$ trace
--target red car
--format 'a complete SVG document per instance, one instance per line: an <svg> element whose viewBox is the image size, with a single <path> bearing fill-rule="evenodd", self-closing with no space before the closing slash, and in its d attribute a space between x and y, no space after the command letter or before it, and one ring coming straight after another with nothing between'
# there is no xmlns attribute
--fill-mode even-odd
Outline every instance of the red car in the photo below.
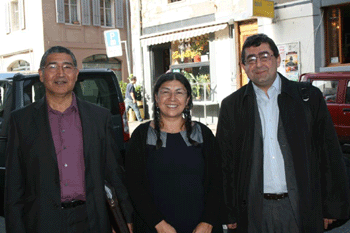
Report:
<svg viewBox="0 0 350 233"><path fill-rule="evenodd" d="M310 73L302 74L299 79L300 82L311 82L315 86L319 88L323 94L325 100L333 121L339 140L341 144L347 143L348 145L350 142L350 72L322 72L320 73Z"/></svg>

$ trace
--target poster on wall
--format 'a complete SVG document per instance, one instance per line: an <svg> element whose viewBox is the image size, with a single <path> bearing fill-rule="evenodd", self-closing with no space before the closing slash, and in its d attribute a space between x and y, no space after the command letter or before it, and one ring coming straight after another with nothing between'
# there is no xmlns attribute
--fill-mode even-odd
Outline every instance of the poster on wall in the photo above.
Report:
<svg viewBox="0 0 350 233"><path fill-rule="evenodd" d="M283 75L290 80L294 81L298 81L298 78L300 74L300 57L299 46L299 42L294 42L292 43L280 44L276 46L278 47L281 59L281 63L278 69L278 73L279 72Z"/></svg>

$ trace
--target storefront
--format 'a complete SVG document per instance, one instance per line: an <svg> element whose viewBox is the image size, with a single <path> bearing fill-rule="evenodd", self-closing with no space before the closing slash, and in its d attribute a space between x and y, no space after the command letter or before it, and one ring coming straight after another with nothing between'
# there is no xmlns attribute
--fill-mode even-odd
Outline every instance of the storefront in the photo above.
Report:
<svg viewBox="0 0 350 233"><path fill-rule="evenodd" d="M223 30L228 27L226 22L221 24L210 25L194 28L183 29L179 31L169 32L151 36L144 36L141 40L141 44L145 49L146 46L149 56L150 72L149 80L145 74L145 83L151 83L150 88L147 92L151 93L156 79L162 74L168 71L179 72L183 73L190 82L192 87L194 108L193 109L193 115L195 119L207 122L207 118L211 116L211 121L213 121L213 117L217 118L218 112L218 103L215 90L216 80L216 76L211 70L211 63L216 56L211 56L211 47L215 50L213 43L215 40L215 33Z"/></svg>

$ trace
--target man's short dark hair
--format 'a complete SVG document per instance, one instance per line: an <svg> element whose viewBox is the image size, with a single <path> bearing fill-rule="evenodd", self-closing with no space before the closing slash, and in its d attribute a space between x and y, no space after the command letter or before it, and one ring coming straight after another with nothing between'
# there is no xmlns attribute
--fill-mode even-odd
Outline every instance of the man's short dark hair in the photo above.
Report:
<svg viewBox="0 0 350 233"><path fill-rule="evenodd" d="M132 81L136 80L136 76L132 76L130 79L130 81Z"/></svg>
<svg viewBox="0 0 350 233"><path fill-rule="evenodd" d="M60 46L53 46L46 51L42 57L40 64L40 69L46 68L45 67L45 65L47 61L47 57L51 54L56 53L65 53L71 56L71 59L72 57L74 67L77 67L77 62L75 57L73 53L67 48Z"/></svg>
<svg viewBox="0 0 350 233"><path fill-rule="evenodd" d="M268 43L270 47L273 52L273 54L276 58L279 57L279 51L274 41L266 35L264 34L254 34L256 35L249 36L245 41L243 45L241 56L241 60L242 64L245 64L245 49L253 46L256 47L260 46L263 43Z"/></svg>

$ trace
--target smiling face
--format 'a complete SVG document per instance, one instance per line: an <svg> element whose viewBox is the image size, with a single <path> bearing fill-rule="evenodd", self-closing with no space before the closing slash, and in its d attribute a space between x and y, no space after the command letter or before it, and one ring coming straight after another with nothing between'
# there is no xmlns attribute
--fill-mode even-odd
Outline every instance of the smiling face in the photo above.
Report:
<svg viewBox="0 0 350 233"><path fill-rule="evenodd" d="M181 118L183 111L187 105L190 97L187 95L187 91L184 85L180 81L176 80L167 81L162 84L159 89L155 96L156 103L160 110L160 114L161 118Z"/></svg>
<svg viewBox="0 0 350 233"><path fill-rule="evenodd" d="M69 54L63 53L53 53L49 55L48 54L44 68L39 69L40 81L44 84L46 91L46 95L54 97L65 96L71 94L75 85L79 71L73 64L73 59Z"/></svg>
<svg viewBox="0 0 350 233"><path fill-rule="evenodd" d="M266 92L273 83L276 77L277 73L277 69L280 64L280 55L276 58L273 54L273 52L270 47L268 43L261 43L261 45L257 47L252 46L245 49L245 61L252 56L258 57L267 52L270 55L268 59L262 59L265 61L261 61L260 58L257 59L255 64L253 64L246 62L242 66L248 76L248 78L252 80L257 86Z"/></svg>

